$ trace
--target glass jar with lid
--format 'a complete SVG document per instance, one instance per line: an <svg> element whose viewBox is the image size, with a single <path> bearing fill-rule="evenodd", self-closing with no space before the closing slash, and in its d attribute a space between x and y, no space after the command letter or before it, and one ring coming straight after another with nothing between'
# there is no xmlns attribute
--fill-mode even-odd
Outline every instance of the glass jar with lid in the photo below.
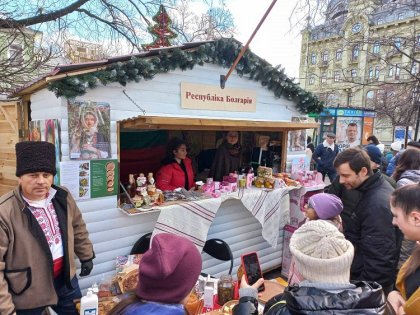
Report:
<svg viewBox="0 0 420 315"><path fill-rule="evenodd" d="M231 275L222 275L218 283L218 304L222 306L227 302L234 299L234 283Z"/></svg>

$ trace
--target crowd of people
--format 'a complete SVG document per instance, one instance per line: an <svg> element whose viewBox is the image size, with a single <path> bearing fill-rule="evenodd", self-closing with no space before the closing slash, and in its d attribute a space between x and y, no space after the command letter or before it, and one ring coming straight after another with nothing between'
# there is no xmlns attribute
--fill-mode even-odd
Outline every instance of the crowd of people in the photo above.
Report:
<svg viewBox="0 0 420 315"><path fill-rule="evenodd" d="M331 183L327 192L311 196L305 208L307 221L295 231L290 242L290 250L293 256L288 286L282 294L274 297L265 305L264 314L380 314L419 315L420 304L420 144L413 141L393 157L395 166L390 177L380 171L383 155L375 141L363 148L353 147L337 153L334 134L328 134L324 142L314 149L313 156L319 170L329 176ZM75 271L74 253L81 262L81 277L91 272L95 255L82 215L70 193L65 189L52 184L55 172L55 146L47 142L19 142L16 147L18 185L15 190L0 198L0 302L0 314L41 315L49 305L59 314L77 314L73 300L82 297ZM201 254L192 242L179 236L163 233L154 237L150 248L141 259L138 286L133 298L124 300L113 309L111 314L186 314L185 305L202 269ZM174 140L168 148L168 153L163 164L175 178L182 179L177 185L187 188L192 187L190 167L184 142ZM233 309L233 315L257 314L258 287L263 284L263 278L250 286L244 276L241 283L239 303ZM227 133L222 150L234 160L240 148L237 143L238 132ZM160 178L160 185L169 185L172 179Z"/></svg>

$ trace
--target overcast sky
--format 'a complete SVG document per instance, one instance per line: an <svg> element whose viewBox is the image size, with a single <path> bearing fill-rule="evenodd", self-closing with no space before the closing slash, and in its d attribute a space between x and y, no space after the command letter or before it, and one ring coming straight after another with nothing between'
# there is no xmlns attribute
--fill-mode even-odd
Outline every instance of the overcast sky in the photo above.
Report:
<svg viewBox="0 0 420 315"><path fill-rule="evenodd" d="M300 44L301 40L300 31L296 29L290 30L289 17L296 1L277 1L270 13L250 44L251 50L259 56L265 59L274 66L280 64L285 68L285 72L291 77L298 78L300 53ZM239 40L245 45L264 14L272 2L272 0L227 0L227 5L234 18L234 22L237 27L237 35L234 37Z"/></svg>

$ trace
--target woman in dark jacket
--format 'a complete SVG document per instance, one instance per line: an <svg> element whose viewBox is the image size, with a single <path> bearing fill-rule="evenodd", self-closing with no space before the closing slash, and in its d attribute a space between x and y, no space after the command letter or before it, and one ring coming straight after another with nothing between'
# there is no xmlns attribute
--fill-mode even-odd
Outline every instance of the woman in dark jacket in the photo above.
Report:
<svg viewBox="0 0 420 315"><path fill-rule="evenodd" d="M221 181L224 176L229 175L229 173L239 170L240 160L241 147L239 143L239 132L235 131L228 131L221 145L217 149L215 157L213 161L212 166L210 170L209 177L211 177L217 181Z"/></svg>
<svg viewBox="0 0 420 315"><path fill-rule="evenodd" d="M384 295L381 286L374 282L350 282L350 268L354 254L354 249L351 243L345 239L343 234L333 225L323 220L313 220L306 223L293 233L290 243L290 249L296 264L305 280L298 285L287 287L283 294L275 297L268 301L263 313L269 315L287 314L388 314ZM241 315L258 314L254 303L257 297L257 283L251 287L246 284L244 276L241 283L239 304L233 308L233 315Z"/></svg>
<svg viewBox="0 0 420 315"><path fill-rule="evenodd" d="M168 145L166 157L162 160L162 165L157 174L156 187L162 190L173 190L177 188L184 188L188 190L194 187L194 174L191 159L187 157L187 151L186 142L177 138L173 138Z"/></svg>

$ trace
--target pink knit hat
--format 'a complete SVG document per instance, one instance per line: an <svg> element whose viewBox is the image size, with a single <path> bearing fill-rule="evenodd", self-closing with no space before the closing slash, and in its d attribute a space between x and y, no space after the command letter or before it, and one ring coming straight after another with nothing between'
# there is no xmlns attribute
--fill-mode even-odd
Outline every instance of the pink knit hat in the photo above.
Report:
<svg viewBox="0 0 420 315"><path fill-rule="evenodd" d="M143 256L140 262L139 271L139 280L136 293L139 298L150 301L168 303L179 303L187 296L194 286L199 276L202 266L202 261L200 253L194 244L187 239L173 234L161 233L153 237L151 247Z"/></svg>
<svg viewBox="0 0 420 315"><path fill-rule="evenodd" d="M336 196L332 194L324 193L320 193L314 195L309 198L308 202L309 206L313 208L320 219L330 219L340 214L343 209L343 205L341 199Z"/></svg>

